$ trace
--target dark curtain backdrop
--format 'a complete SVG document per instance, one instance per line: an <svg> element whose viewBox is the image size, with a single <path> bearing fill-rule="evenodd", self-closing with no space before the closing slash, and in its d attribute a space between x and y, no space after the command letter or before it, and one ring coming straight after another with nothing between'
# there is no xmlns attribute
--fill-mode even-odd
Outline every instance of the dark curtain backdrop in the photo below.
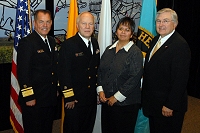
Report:
<svg viewBox="0 0 200 133"><path fill-rule="evenodd" d="M158 9L159 10L163 8L168 7L173 9L177 12L179 21L178 27L176 29L186 40L189 44L191 51L192 58L191 60L190 71L190 75L187 88L188 90L188 94L197 98L200 98L200 35L199 30L200 28L199 21L198 21L200 17L199 12L199 6L198 1L194 0L158 0L157 10Z"/></svg>
<svg viewBox="0 0 200 133"><path fill-rule="evenodd" d="M11 63L7 63L5 64L0 64L0 131L11 128L10 122L9 120L9 116L10 102L9 104L10 100L10 88L11 80L10 82L11 74Z"/></svg>

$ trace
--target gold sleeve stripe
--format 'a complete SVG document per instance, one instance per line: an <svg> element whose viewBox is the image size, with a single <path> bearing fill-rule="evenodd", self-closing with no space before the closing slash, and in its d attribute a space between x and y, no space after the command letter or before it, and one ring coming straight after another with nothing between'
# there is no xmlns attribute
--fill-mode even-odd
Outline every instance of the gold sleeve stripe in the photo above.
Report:
<svg viewBox="0 0 200 133"><path fill-rule="evenodd" d="M29 87L21 90L22 92L33 88L31 87Z"/></svg>
<svg viewBox="0 0 200 133"><path fill-rule="evenodd" d="M71 91L73 91L73 89L69 89L62 91L63 93Z"/></svg>
<svg viewBox="0 0 200 133"><path fill-rule="evenodd" d="M70 89L62 91L64 96L64 98L66 98L74 96L74 94L73 89Z"/></svg>
<svg viewBox="0 0 200 133"><path fill-rule="evenodd" d="M22 96L25 97L29 96L34 94L32 87L31 88L31 89L26 90L22 91Z"/></svg>

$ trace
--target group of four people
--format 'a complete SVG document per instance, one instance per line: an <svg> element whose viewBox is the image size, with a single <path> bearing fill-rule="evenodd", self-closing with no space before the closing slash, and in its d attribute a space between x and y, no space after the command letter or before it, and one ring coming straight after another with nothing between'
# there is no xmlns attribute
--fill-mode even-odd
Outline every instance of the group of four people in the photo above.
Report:
<svg viewBox="0 0 200 133"><path fill-rule="evenodd" d="M25 133L51 133L57 99L60 91L64 99L64 107L65 115L63 129L63 133L92 133L95 121L98 100L102 103L101 119L102 133L130 133L134 132L135 124L137 119L138 111L142 106L144 113L149 119L151 133L180 133L182 126L184 115L187 109L187 96L186 87L189 73L190 53L189 47L187 43L175 29L178 23L178 18L176 12L168 8L158 11L156 18L156 29L159 35L154 38L151 43L145 59L145 63L143 66L143 57L140 49L136 46L132 40L135 28L135 23L131 18L127 17L122 18L117 24L115 33L118 40L113 44L105 44L108 45L100 60L100 51L97 40L92 36L94 29L94 16L89 12L84 12L80 13L76 21L78 32L72 37L64 41L61 45L58 57L56 44L53 38L47 35L51 28L52 21L51 14L48 10L37 10L34 15L34 31L26 37L21 39L18 46L17 65L17 74L20 87L19 98L18 100L22 110L23 125ZM156 52L152 52L158 40L161 41L160 48ZM141 79L143 75L143 82L141 86ZM57 86L59 80L60 87Z"/></svg>

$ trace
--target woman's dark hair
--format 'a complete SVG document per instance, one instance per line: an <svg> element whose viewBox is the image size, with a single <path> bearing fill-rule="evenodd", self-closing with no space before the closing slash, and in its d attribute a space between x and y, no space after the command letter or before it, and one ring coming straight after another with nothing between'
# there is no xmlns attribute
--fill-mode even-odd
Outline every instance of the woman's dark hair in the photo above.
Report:
<svg viewBox="0 0 200 133"><path fill-rule="evenodd" d="M129 17L124 17L120 19L116 27L116 32L117 30L121 24L124 25L128 26L131 30L132 35L134 35L135 26L135 22ZM118 38L115 34L115 38L114 36L115 39L113 40L118 40ZM129 39L132 40L133 40L133 36L132 38Z"/></svg>
<svg viewBox="0 0 200 133"><path fill-rule="evenodd" d="M130 27L132 33L134 33L135 27L135 22L129 17L124 17L120 19L116 27L116 32L117 30L121 24L124 25L128 26L129 27Z"/></svg>

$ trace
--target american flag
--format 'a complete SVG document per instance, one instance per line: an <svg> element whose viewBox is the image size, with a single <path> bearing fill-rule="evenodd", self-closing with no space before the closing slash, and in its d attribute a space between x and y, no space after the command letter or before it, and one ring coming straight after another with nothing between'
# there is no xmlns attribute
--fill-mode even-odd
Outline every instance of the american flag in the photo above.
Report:
<svg viewBox="0 0 200 133"><path fill-rule="evenodd" d="M17 55L17 50L18 44L20 39L28 35L31 31L29 23L29 5L30 5L28 0L17 0L16 14L15 31L14 39L13 58L12 63L11 80L11 84L10 103L10 121L14 131L16 132L14 133L24 133L22 119L22 115L20 106L18 104L18 95L20 90L17 78L17 61L16 63Z"/></svg>

